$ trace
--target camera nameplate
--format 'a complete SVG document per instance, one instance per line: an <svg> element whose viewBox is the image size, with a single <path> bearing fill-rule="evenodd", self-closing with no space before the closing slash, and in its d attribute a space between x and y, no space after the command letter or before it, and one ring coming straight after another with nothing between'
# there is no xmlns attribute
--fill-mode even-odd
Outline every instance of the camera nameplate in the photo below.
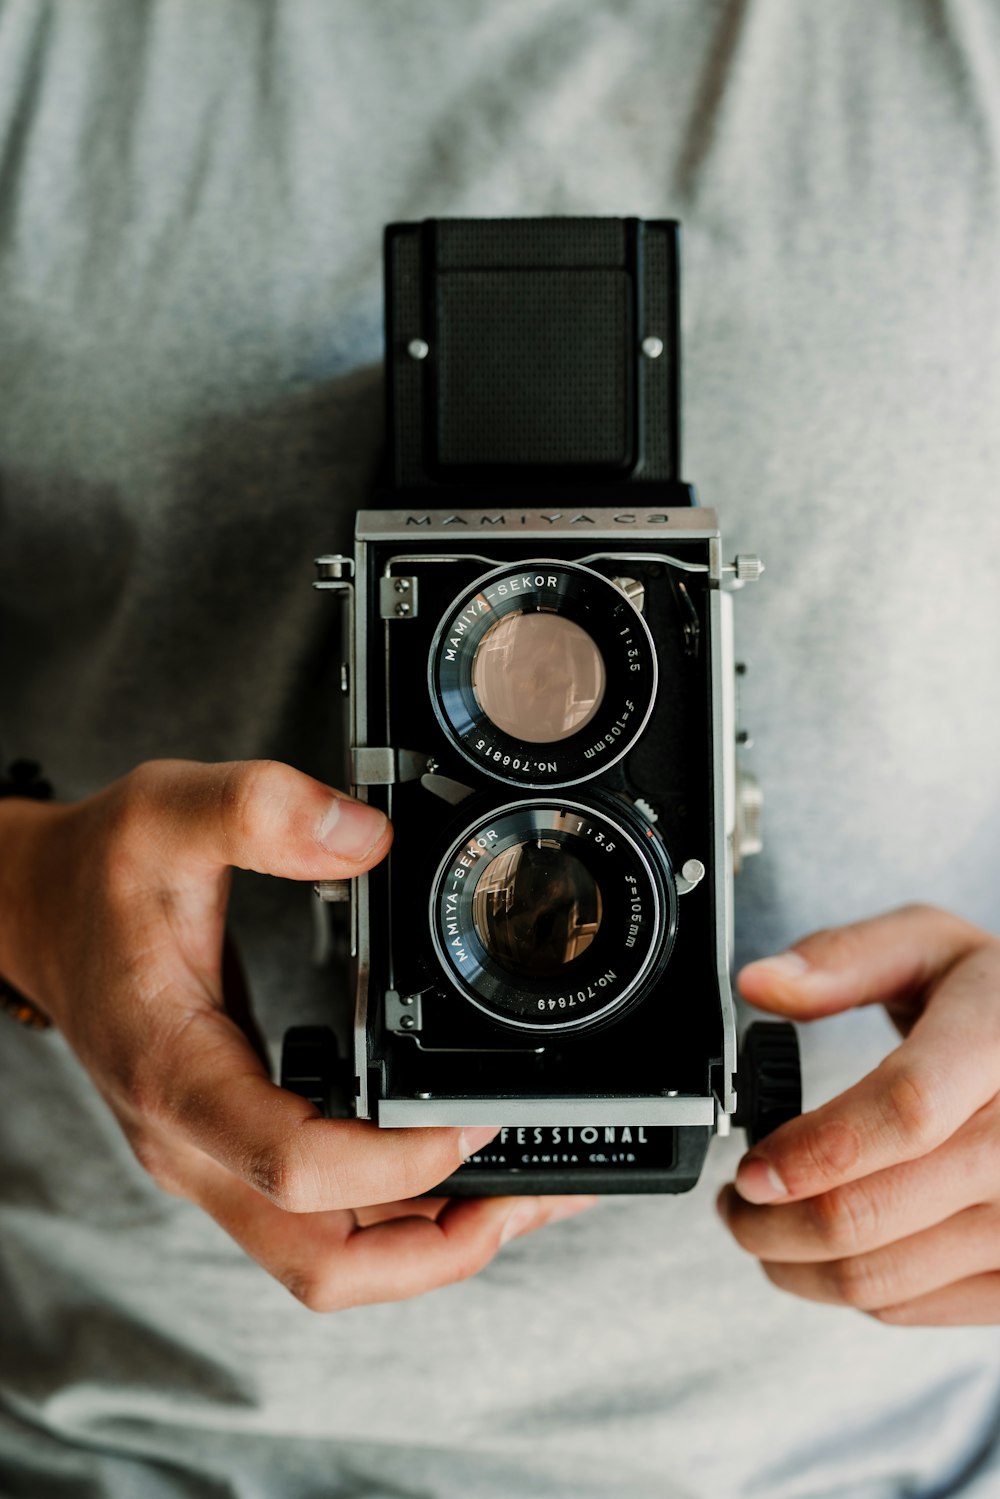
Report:
<svg viewBox="0 0 1000 1499"><path fill-rule="evenodd" d="M440 536L454 540L457 533L466 540L474 533L509 538L520 535L586 536L596 540L663 537L665 533L679 534L686 540L711 540L719 537L719 525L716 512L712 508L688 505L665 508L591 506L560 509L550 502L541 506L509 507L500 501L491 508L454 510L427 508L364 510L357 513L355 534L358 542L423 539Z"/></svg>

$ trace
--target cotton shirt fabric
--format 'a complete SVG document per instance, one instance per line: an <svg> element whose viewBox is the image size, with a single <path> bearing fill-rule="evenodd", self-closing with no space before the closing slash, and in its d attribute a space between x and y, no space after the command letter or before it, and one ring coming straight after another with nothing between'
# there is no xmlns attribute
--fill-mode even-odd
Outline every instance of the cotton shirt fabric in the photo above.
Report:
<svg viewBox="0 0 1000 1499"><path fill-rule="evenodd" d="M354 511L369 501L382 440L381 231L385 222L434 216L634 215L682 220L685 474L720 515L728 553L759 551L768 573L735 601L750 763L766 788L766 848L737 882L737 961L779 949L803 934L923 898L998 931L1000 543L1000 15L990 3L707 1L423 0L41 4L0 4L0 724L6 755L39 758L63 800L94 792L148 757L277 757L341 785L334 609L310 588L312 556L349 547ZM157 1190L61 1036L3 1025L0 1040L0 1492L12 1499L266 1499L902 1499L990 1499L1000 1487L1000 1336L995 1328L905 1329L779 1293L718 1223L712 1198L739 1161L741 1139L716 1140L702 1182L685 1197L606 1198L592 1212L512 1243L476 1278L418 1299L320 1317L303 1308L194 1206ZM237 877L232 918L267 1041L351 1004L332 973L311 966L309 892L283 881ZM882 1012L870 1009L812 1025L802 1035L808 1106L858 1080L897 1040Z"/></svg>

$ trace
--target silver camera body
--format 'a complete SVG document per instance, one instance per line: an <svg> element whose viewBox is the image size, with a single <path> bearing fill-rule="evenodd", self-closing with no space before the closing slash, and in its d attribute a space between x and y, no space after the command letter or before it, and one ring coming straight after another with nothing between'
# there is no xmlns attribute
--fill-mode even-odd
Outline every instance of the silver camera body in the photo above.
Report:
<svg viewBox="0 0 1000 1499"><path fill-rule="evenodd" d="M710 1138L737 1117L755 1138L799 1109L797 1048L790 1026L753 1026L740 1055L730 976L734 874L759 844L760 794L740 768L731 595L763 571L756 556L726 558L717 521L679 476L678 226L666 220L433 221L388 227L386 240L388 461L372 507L358 513L354 554L319 557L316 585L342 603L344 730L352 794L381 806L395 826L388 858L362 878L318 887L322 910L337 913L354 977L353 1034L299 1028L287 1036L282 1080L330 1114L353 1114L382 1128L499 1125L500 1135L436 1190L459 1193L685 1190L697 1181Z"/></svg>

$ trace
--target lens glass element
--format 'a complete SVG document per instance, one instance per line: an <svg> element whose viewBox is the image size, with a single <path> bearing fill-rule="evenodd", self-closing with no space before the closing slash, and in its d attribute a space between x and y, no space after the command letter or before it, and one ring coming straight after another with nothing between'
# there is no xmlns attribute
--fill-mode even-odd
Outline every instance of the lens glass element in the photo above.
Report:
<svg viewBox="0 0 1000 1499"><path fill-rule="evenodd" d="M482 944L497 963L519 978L554 976L589 947L601 924L602 904L599 887L588 869L556 839L541 838L516 844L495 857L479 877L473 899L473 919Z"/></svg>
<svg viewBox="0 0 1000 1499"><path fill-rule="evenodd" d="M478 646L472 666L472 688L484 712L497 727L514 738L528 743L553 743L567 738L592 720L604 696L606 677L604 662L597 645L582 627L562 614L549 610L508 612L490 628Z"/></svg>

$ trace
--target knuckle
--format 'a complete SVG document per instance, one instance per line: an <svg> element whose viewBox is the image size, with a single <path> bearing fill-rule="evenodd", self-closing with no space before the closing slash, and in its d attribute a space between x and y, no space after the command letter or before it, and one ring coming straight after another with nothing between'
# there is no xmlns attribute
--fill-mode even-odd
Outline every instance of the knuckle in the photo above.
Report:
<svg viewBox="0 0 1000 1499"><path fill-rule="evenodd" d="M186 1195L176 1161L172 1153L164 1143L148 1133L139 1132L129 1136L129 1144L138 1163L160 1189L171 1195L181 1197Z"/></svg>
<svg viewBox="0 0 1000 1499"><path fill-rule="evenodd" d="M491 1244L477 1247L470 1246L453 1257L449 1264L448 1277L449 1282L458 1283L472 1279L483 1270L496 1253L500 1246L498 1241L494 1240Z"/></svg>
<svg viewBox="0 0 1000 1499"><path fill-rule="evenodd" d="M335 1279L328 1273L309 1269L303 1266L287 1267L277 1274L277 1278L298 1302L308 1310L318 1314L330 1313L341 1308L344 1304L338 1293Z"/></svg>
<svg viewBox="0 0 1000 1499"><path fill-rule="evenodd" d="M827 1272L835 1294L841 1303L858 1310L869 1310L889 1301L886 1273L870 1255L856 1255L841 1259L830 1265Z"/></svg>
<svg viewBox="0 0 1000 1499"><path fill-rule="evenodd" d="M113 1081L116 1095L131 1117L153 1124L166 1123L169 1111L158 1073L151 1065L147 1056L131 1054L112 1067Z"/></svg>
<svg viewBox="0 0 1000 1499"><path fill-rule="evenodd" d="M219 789L219 811L224 839L231 850L242 850L255 841L262 829L287 802L289 768L274 760L234 762L226 768Z"/></svg>
<svg viewBox="0 0 1000 1499"><path fill-rule="evenodd" d="M115 784L115 809L119 825L123 831L136 832L145 836L150 816L154 815L169 795L168 788L175 779L183 762L161 759L145 761L134 767Z"/></svg>
<svg viewBox="0 0 1000 1499"><path fill-rule="evenodd" d="M149 822L154 813L153 762L148 762L135 768L117 782L108 796L102 799L100 837L94 840L91 850L92 869L97 882L111 893L130 886L141 867L148 844Z"/></svg>
<svg viewBox="0 0 1000 1499"><path fill-rule="evenodd" d="M847 1184L808 1200L807 1208L815 1232L822 1247L838 1255L849 1255L870 1240L875 1224L876 1214L869 1194L863 1187Z"/></svg>
<svg viewBox="0 0 1000 1499"><path fill-rule="evenodd" d="M943 918L954 919L941 908L937 907L929 902L921 901L909 901L897 908L897 914L923 924Z"/></svg>
<svg viewBox="0 0 1000 1499"><path fill-rule="evenodd" d="M795 1182L801 1177L804 1181L835 1182L855 1165L861 1150L861 1141L857 1129L845 1119L829 1119L813 1122L802 1137L792 1158L786 1163L778 1163L779 1174L787 1181Z"/></svg>
<svg viewBox="0 0 1000 1499"><path fill-rule="evenodd" d="M277 1147L272 1147L250 1158L246 1172L247 1178L254 1187L283 1211L294 1214L313 1212L331 1206L330 1198L336 1196L335 1192L326 1194L327 1200L323 1201L318 1191L315 1171L304 1162L299 1152L285 1142Z"/></svg>
<svg viewBox="0 0 1000 1499"><path fill-rule="evenodd" d="M856 925L825 927L811 933L796 945L810 961L821 962L823 966L835 970L852 968L857 960L864 955L865 937Z"/></svg>
<svg viewBox="0 0 1000 1499"><path fill-rule="evenodd" d="M156 829L173 819L178 800L184 793L184 779L191 761L161 759L142 762L124 775L103 793L92 799L91 816L98 821L88 854L95 881L111 895L132 895L136 889L160 884L163 855Z"/></svg>
<svg viewBox="0 0 1000 1499"><path fill-rule="evenodd" d="M932 1079L914 1067L897 1065L891 1068L882 1097L882 1107L884 1122L893 1142L909 1152L916 1154L922 1153L939 1142L942 1137L942 1121L946 1117Z"/></svg>
<svg viewBox="0 0 1000 1499"><path fill-rule="evenodd" d="M970 949L991 944L993 940L990 934L957 914L927 902L914 901L904 904L895 913L921 927L933 926L941 933L949 932L952 938Z"/></svg>
<svg viewBox="0 0 1000 1499"><path fill-rule="evenodd" d="M762 1236L759 1230L761 1215L734 1194L727 1204L725 1221L729 1232L742 1249L754 1254L763 1251Z"/></svg>
<svg viewBox="0 0 1000 1499"><path fill-rule="evenodd" d="M429 1141L406 1140L399 1163L399 1175L393 1186L398 1188L396 1195L402 1198L415 1197L436 1186L455 1169L457 1162L453 1163L451 1159L442 1159L442 1152L439 1138Z"/></svg>

